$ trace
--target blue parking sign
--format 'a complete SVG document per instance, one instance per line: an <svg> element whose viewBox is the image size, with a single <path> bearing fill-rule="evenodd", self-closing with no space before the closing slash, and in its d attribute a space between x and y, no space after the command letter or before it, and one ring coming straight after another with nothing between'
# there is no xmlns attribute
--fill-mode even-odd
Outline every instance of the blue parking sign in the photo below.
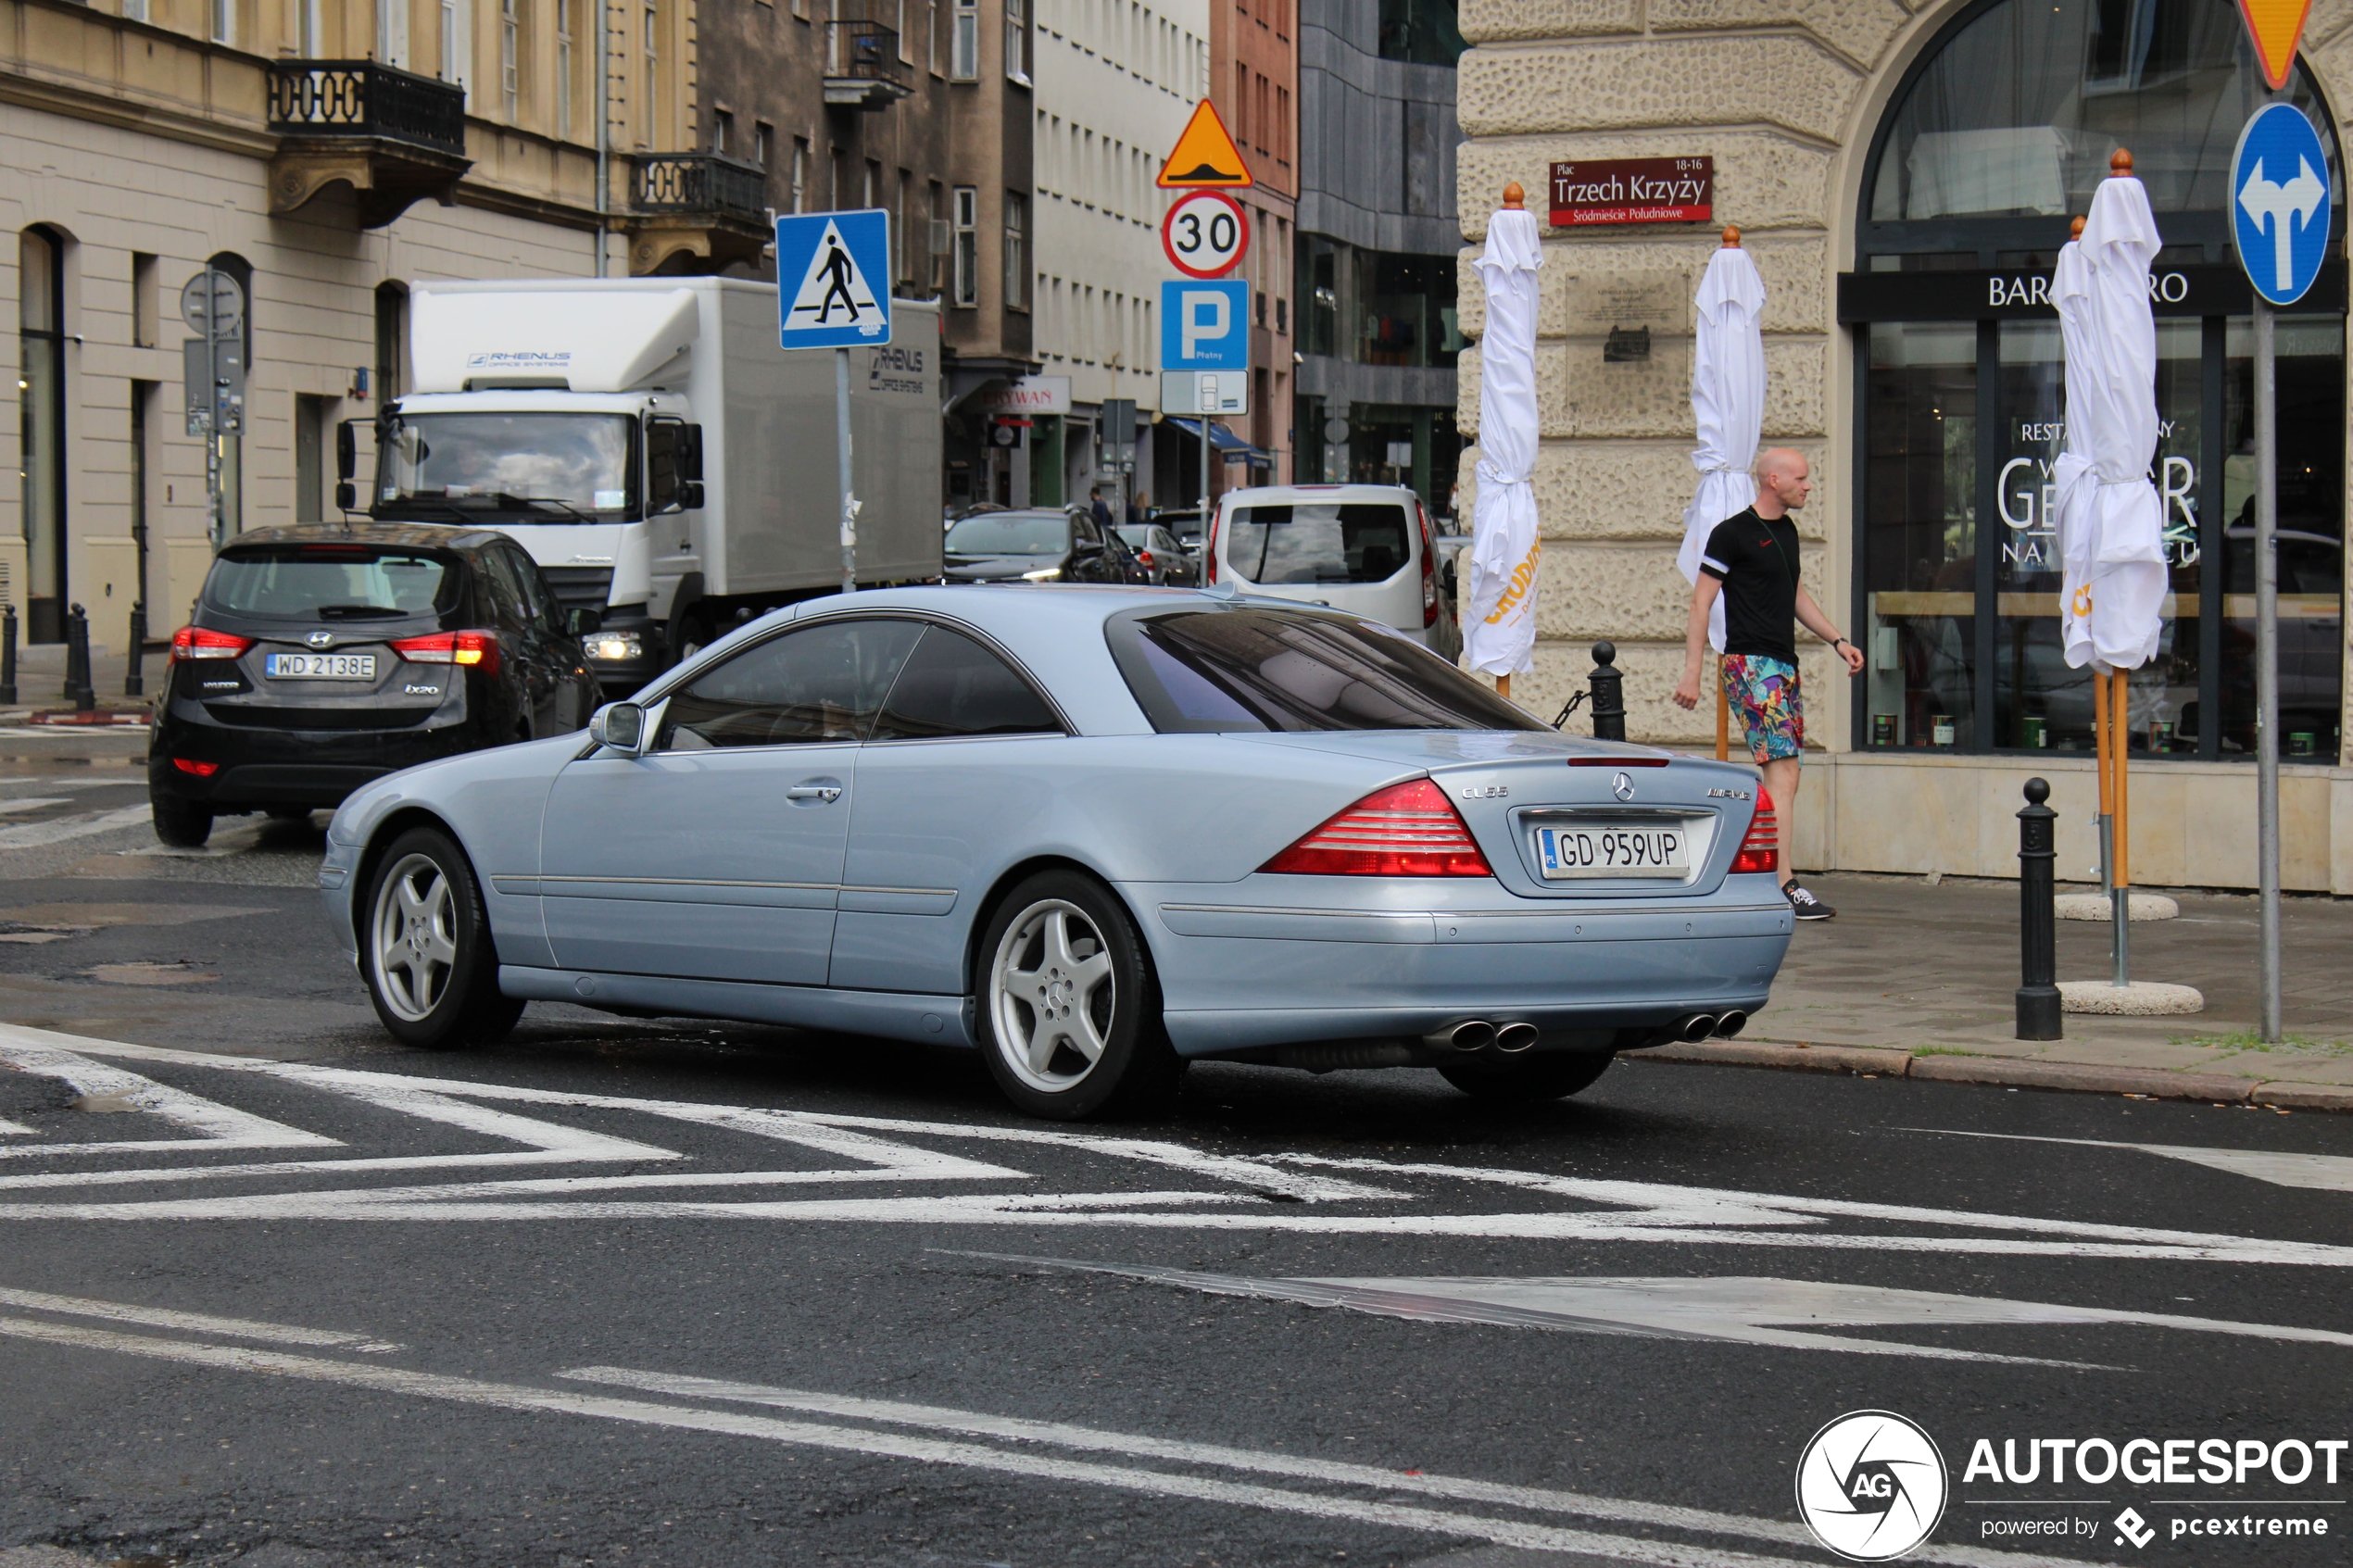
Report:
<svg viewBox="0 0 2353 1568"><path fill-rule="evenodd" d="M888 214L886 208L779 216L775 222L776 275L779 285L780 339L783 348L882 346L891 341Z"/></svg>
<svg viewBox="0 0 2353 1568"><path fill-rule="evenodd" d="M1240 370L1249 369L1249 283L1243 280L1184 281L1163 282L1161 369L1164 370Z"/></svg>
<svg viewBox="0 0 2353 1568"><path fill-rule="evenodd" d="M2256 292L2275 307L2292 305L2310 288L2326 256L2332 214L2329 168L2322 144L2307 117L2287 103L2274 102L2259 110L2244 126L2232 163L2231 192L2234 238L2241 264Z"/></svg>

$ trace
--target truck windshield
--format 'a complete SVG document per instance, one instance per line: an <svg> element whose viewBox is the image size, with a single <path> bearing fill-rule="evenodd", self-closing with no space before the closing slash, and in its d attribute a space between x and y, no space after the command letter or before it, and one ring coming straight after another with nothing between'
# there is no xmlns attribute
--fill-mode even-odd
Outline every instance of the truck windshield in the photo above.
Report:
<svg viewBox="0 0 2353 1568"><path fill-rule="evenodd" d="M490 512L523 513L546 521L596 521L615 519L632 510L635 489L635 421L625 414L452 412L397 416L380 458L377 514L404 516L476 515Z"/></svg>

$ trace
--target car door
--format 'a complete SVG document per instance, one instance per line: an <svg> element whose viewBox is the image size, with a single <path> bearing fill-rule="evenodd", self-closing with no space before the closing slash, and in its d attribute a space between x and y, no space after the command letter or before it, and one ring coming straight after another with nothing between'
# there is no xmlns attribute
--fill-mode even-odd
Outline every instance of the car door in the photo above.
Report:
<svg viewBox="0 0 2353 1568"><path fill-rule="evenodd" d="M518 623L515 634L522 649L522 678L535 736L565 733L580 727L581 720L570 719L567 713L573 662L556 618L555 603L535 562L519 546L502 546L495 551L514 601Z"/></svg>
<svg viewBox="0 0 2353 1568"><path fill-rule="evenodd" d="M1114 582L1119 580L1106 555L1102 538L1091 518L1074 511L1071 515L1072 545L1070 558L1071 565L1066 573L1072 580L1099 583Z"/></svg>
<svg viewBox="0 0 2353 1568"><path fill-rule="evenodd" d="M569 969L809 985L824 985L853 799L858 749L923 626L905 619L835 619L792 629L736 653L660 703L648 752L632 759L601 749L567 766L554 783L543 831L542 902L558 965Z"/></svg>
<svg viewBox="0 0 2353 1568"><path fill-rule="evenodd" d="M984 885L1027 847L1055 840L1070 746L1063 719L1035 684L975 635L934 623L907 659L858 759L859 798L854 804L830 970L833 987L955 996L966 992L965 946Z"/></svg>

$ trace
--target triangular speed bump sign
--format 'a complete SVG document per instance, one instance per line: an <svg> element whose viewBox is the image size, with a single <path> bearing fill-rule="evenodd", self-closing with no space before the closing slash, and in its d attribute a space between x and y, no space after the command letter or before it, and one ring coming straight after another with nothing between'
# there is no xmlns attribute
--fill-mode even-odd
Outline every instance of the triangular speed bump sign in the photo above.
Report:
<svg viewBox="0 0 2353 1568"><path fill-rule="evenodd" d="M784 346L854 346L862 343L887 344L890 333L890 315L869 281L869 273L879 274L888 257L884 213L857 211L778 220L780 281L800 271L799 284L782 313L781 332Z"/></svg>
<svg viewBox="0 0 2353 1568"><path fill-rule="evenodd" d="M2286 85L2312 0L2238 0L2239 7L2255 47L2266 82L2274 93Z"/></svg>
<svg viewBox="0 0 2353 1568"><path fill-rule="evenodd" d="M1202 99L1163 168L1156 183L1162 188L1250 187L1255 183L1240 151L1228 133L1210 99Z"/></svg>

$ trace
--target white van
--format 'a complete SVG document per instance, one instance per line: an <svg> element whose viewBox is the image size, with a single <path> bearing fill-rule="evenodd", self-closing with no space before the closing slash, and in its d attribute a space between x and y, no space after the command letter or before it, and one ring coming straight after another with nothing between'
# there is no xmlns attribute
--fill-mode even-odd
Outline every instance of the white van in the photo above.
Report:
<svg viewBox="0 0 2353 1568"><path fill-rule="evenodd" d="M1415 491L1405 487L1365 484L1302 484L1237 489L1219 497L1206 550L1208 583L1231 582L1252 592L1334 608L1392 626L1450 659L1460 652L1460 633L1442 598L1431 521Z"/></svg>

